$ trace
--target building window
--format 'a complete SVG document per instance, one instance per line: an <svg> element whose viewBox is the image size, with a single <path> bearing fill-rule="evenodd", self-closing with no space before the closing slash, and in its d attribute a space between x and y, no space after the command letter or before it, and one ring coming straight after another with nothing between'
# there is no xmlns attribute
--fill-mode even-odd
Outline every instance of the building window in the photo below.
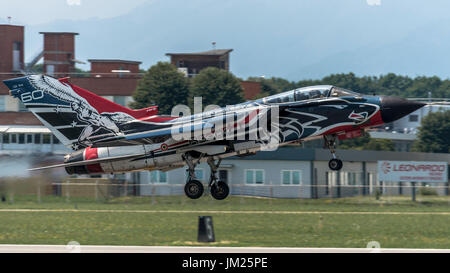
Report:
<svg viewBox="0 0 450 273"><path fill-rule="evenodd" d="M21 112L27 112L28 110L24 104L25 103L23 103L20 101L18 101L18 111Z"/></svg>
<svg viewBox="0 0 450 273"><path fill-rule="evenodd" d="M33 142L33 135L31 134L27 134L26 136L27 142L28 144L32 144Z"/></svg>
<svg viewBox="0 0 450 273"><path fill-rule="evenodd" d="M10 142L13 143L17 143L17 135L15 134L11 134L11 137Z"/></svg>
<svg viewBox="0 0 450 273"><path fill-rule="evenodd" d="M46 74L50 76L54 76L55 70L55 65L46 65Z"/></svg>
<svg viewBox="0 0 450 273"><path fill-rule="evenodd" d="M418 122L418 115L409 115L409 122Z"/></svg>
<svg viewBox="0 0 450 273"><path fill-rule="evenodd" d="M219 172L219 180L224 182L228 184L228 170L221 170L217 171Z"/></svg>
<svg viewBox="0 0 450 273"><path fill-rule="evenodd" d="M300 185L301 183L301 171L299 170L284 170L282 171L281 172L282 180L282 184L285 185Z"/></svg>
<svg viewBox="0 0 450 273"><path fill-rule="evenodd" d="M41 134L35 134L34 136L35 144L41 144Z"/></svg>
<svg viewBox="0 0 450 273"><path fill-rule="evenodd" d="M246 184L264 184L264 170L254 169L247 169L246 171L245 169Z"/></svg>
<svg viewBox="0 0 450 273"><path fill-rule="evenodd" d="M50 144L51 142L51 135L49 134L43 134L43 144Z"/></svg>
<svg viewBox="0 0 450 273"><path fill-rule="evenodd" d="M20 58L21 54L22 43L17 41L13 43L13 71L20 71L21 69Z"/></svg>
<svg viewBox="0 0 450 273"><path fill-rule="evenodd" d="M157 171L151 171L150 174L150 183L167 183L167 172Z"/></svg>
<svg viewBox="0 0 450 273"><path fill-rule="evenodd" d="M5 96L0 96L0 112L4 112L6 110L5 105Z"/></svg>
<svg viewBox="0 0 450 273"><path fill-rule="evenodd" d="M340 175L341 175L340 179L341 183L341 185L357 185L357 182L356 173L352 172L341 172Z"/></svg>
<svg viewBox="0 0 450 273"><path fill-rule="evenodd" d="M3 133L3 135L2 139L4 144L6 144L10 143L10 135L6 133Z"/></svg>
<svg viewBox="0 0 450 273"><path fill-rule="evenodd" d="M25 144L25 134L21 133L22 134L18 134L19 144Z"/></svg>
<svg viewBox="0 0 450 273"><path fill-rule="evenodd" d="M59 144L60 142L56 136L52 135L53 140L53 144Z"/></svg>
<svg viewBox="0 0 450 273"><path fill-rule="evenodd" d="M176 62L176 66L179 67L185 67L185 65L184 60L180 60Z"/></svg>

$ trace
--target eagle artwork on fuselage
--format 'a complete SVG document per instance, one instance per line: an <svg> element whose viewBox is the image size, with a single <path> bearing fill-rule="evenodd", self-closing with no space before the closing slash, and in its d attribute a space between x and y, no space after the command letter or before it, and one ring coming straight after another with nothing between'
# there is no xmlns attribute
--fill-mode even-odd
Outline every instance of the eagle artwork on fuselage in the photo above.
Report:
<svg viewBox="0 0 450 273"><path fill-rule="evenodd" d="M207 162L211 169L209 188L213 197L220 200L226 198L229 192L228 185L217 178L217 170L222 159L235 155L242 156L253 154L258 151L272 149L289 143L323 137L332 155L329 165L330 169L337 170L342 169L342 161L335 156L335 142L337 138L342 139L361 136L364 129L394 121L420 108L426 104L393 97L364 95L338 87L325 85L300 88L263 98L192 115L174 116L165 116L157 115L157 105L145 109L133 110L117 104L72 84L67 78L57 79L43 75L30 75L4 81L13 97L17 98L65 145L72 148L74 152L65 156L65 163L32 169L37 170L60 167L64 167L69 174L89 174L118 173L147 170L158 170L165 171L187 165L189 176L185 186L185 192L188 197L195 199L203 194L203 184L195 178L195 169L198 163Z"/></svg>
<svg viewBox="0 0 450 273"><path fill-rule="evenodd" d="M73 90L71 86L54 78L37 75L31 75L28 80L35 90L42 91L36 96L42 96L41 101L46 95L51 96L58 101L68 103L66 104L57 104L54 110L56 114L54 119L58 119L65 113L71 113L62 109L69 109L77 115L72 117L73 121L69 124L73 128L83 128L73 145L87 147L92 144L89 138L101 133L101 137L110 134L119 136L120 132L119 125L135 119L131 116L122 112L115 112L111 113L105 112L99 113L96 108L90 105L88 101ZM70 114L64 116L65 120L69 118ZM30 109L33 104L26 106ZM39 119L43 115L37 114ZM45 113L40 111L38 113Z"/></svg>

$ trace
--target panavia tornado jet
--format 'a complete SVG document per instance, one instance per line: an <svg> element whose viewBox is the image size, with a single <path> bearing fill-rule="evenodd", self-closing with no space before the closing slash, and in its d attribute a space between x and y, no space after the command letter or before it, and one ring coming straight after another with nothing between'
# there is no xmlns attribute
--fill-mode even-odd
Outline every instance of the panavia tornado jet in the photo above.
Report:
<svg viewBox="0 0 450 273"><path fill-rule="evenodd" d="M329 165L331 170L340 170L343 162L337 158L335 152L335 140L361 136L363 129L394 121L420 108L426 104L388 96L368 96L334 86L314 86L301 88L256 100L193 114L180 111L174 116L157 115L157 106L139 110L133 110L114 103L70 83L69 78L57 79L43 75L30 75L4 81L13 97L17 98L65 145L72 148L74 152L66 155L62 164L33 169L39 170L64 166L68 174L90 174L121 173L133 171L156 170L166 171L188 165L188 176L185 187L185 194L194 200L203 194L204 186L195 178L195 167L201 162L207 162L211 169L209 188L213 197L220 200L226 198L229 192L228 185L218 179L216 174L222 159L232 156L246 156L262 150L271 150L281 145L322 137L332 156Z"/></svg>

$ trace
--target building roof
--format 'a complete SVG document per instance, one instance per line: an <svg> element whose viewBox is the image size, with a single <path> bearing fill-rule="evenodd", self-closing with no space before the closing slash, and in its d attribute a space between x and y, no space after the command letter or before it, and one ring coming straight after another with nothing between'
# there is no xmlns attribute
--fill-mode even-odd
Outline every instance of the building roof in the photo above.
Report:
<svg viewBox="0 0 450 273"><path fill-rule="evenodd" d="M220 56L225 55L234 50L232 49L216 49L212 50L200 52L184 53L166 53L167 56L178 55L191 55L214 56Z"/></svg>
<svg viewBox="0 0 450 273"><path fill-rule="evenodd" d="M445 161L450 163L450 154L440 153L401 152L393 151L370 151L340 150L336 150L336 154L340 160L351 162L376 162L380 160L417 161ZM261 151L256 153L256 155L241 157L236 156L231 158L237 160L285 160L292 161L290 160L299 161L329 161L332 157L328 149L303 148L295 147L281 147L275 151Z"/></svg>
<svg viewBox="0 0 450 273"><path fill-rule="evenodd" d="M121 63L136 64L140 64L143 62L137 61L126 60L114 59L88 59L88 61L92 63L92 62L99 63Z"/></svg>
<svg viewBox="0 0 450 273"><path fill-rule="evenodd" d="M3 133L51 133L51 131L47 128L43 126L0 126L0 132Z"/></svg>
<svg viewBox="0 0 450 273"><path fill-rule="evenodd" d="M39 34L53 34L57 35L62 34L79 35L79 33L73 32L39 32Z"/></svg>
<svg viewBox="0 0 450 273"><path fill-rule="evenodd" d="M42 123L30 112L1 112L0 115L0 125L31 125L35 126L39 125L42 126Z"/></svg>
<svg viewBox="0 0 450 273"><path fill-rule="evenodd" d="M24 26L23 25L19 25L7 24L0 24L0 27L13 27L24 28Z"/></svg>

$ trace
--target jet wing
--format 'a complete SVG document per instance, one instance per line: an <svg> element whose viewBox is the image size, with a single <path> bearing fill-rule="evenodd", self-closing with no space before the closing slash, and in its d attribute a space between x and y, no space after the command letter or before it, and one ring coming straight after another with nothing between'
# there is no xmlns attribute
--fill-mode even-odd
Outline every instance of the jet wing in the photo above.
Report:
<svg viewBox="0 0 450 273"><path fill-rule="evenodd" d="M165 127L151 130L128 134L124 134L110 137L103 138L99 140L92 140L92 147L102 147L121 146L138 145L160 143L169 139L180 140L184 140L189 139L194 140L196 135L197 136L209 137L204 135L205 129L209 129L211 134L218 133L215 129L219 130L223 133L225 128L231 128L233 129L242 126L248 126L248 121L254 119L258 114L258 109L251 109L248 111L241 109L240 113L235 112L231 112L232 118L228 119L230 115L225 115L224 112L212 117L201 118L196 120L187 120L174 124L170 124ZM221 128L215 128L216 124L220 124ZM238 132L244 134L246 130Z"/></svg>
<svg viewBox="0 0 450 273"><path fill-rule="evenodd" d="M194 134L194 136L196 132L203 132L204 129L210 128L214 128L214 123L208 122L197 123L199 124L189 125L180 125L170 126L165 128L124 135L111 137L102 139L98 141L94 141L92 145L93 148L100 147L124 146L135 145L150 144L163 142L171 138L182 138L184 134Z"/></svg>

